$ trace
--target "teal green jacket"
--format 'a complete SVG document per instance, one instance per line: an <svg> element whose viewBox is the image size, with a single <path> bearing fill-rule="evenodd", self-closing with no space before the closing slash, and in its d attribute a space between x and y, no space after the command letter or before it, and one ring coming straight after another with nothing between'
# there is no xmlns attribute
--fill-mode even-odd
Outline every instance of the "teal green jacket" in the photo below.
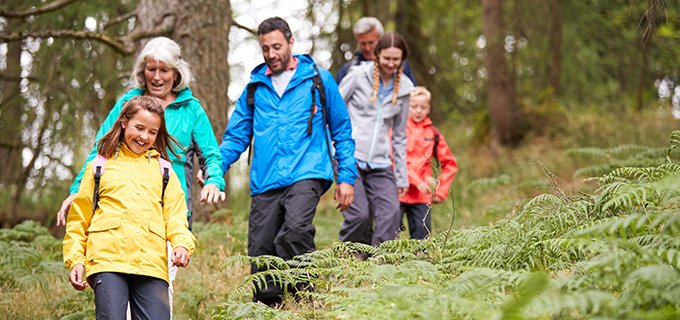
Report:
<svg viewBox="0 0 680 320"><path fill-rule="evenodd" d="M165 119L168 132L180 142L181 149L175 151L180 157L175 157L172 153L168 152L173 169L180 181L185 194L185 198L187 205L191 204L191 186L193 170L193 159L187 159L187 152L191 146L197 154L205 159L207 170L206 184L213 184L223 191L225 184L222 172L222 157L208 117L200 103L193 95L190 89L186 88L178 93L177 99L165 108ZM106 118L96 135L95 144L70 189L71 194L77 193L87 164L97 155L96 142L109 131L117 119L125 103L135 96L140 96L144 94L144 89L135 88L129 91L117 101L115 105Z"/></svg>

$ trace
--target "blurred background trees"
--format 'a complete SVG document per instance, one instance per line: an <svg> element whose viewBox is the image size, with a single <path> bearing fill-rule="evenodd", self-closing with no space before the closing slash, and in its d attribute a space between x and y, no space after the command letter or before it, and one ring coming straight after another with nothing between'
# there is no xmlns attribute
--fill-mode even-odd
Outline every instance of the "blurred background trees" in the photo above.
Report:
<svg viewBox="0 0 680 320"><path fill-rule="evenodd" d="M680 93L676 93L680 44L679 2L675 0L630 1L626 0L544 1L518 0L443 1L367 0L306 0L307 13L284 19L307 21L313 25L324 22L331 32L306 32L308 39L296 34L296 51L301 41L312 41L312 50L326 49L332 53L323 63L335 71L355 52L352 25L360 16L373 15L382 20L387 30L401 32L410 44L411 62L419 85L427 86L433 93L432 118L450 138L459 130L470 130L478 146L500 148L521 145L523 137L534 135L557 135L565 114L587 111L608 113L635 112L650 108L673 108L680 114ZM257 23L244 26L234 23L233 0L164 1L138 0L87 1L75 0L11 0L0 5L0 224L8 226L29 217L53 224L54 213L92 145L94 134L119 95L126 90L133 57L147 38L159 35L169 36L180 43L198 81L191 87L208 112L219 141L227 121L230 92L226 92L234 77L248 77L243 72L230 75L229 52L241 44L230 40L231 25L253 29ZM314 10L323 7L333 8L329 16ZM251 59L262 60L259 54Z"/></svg>

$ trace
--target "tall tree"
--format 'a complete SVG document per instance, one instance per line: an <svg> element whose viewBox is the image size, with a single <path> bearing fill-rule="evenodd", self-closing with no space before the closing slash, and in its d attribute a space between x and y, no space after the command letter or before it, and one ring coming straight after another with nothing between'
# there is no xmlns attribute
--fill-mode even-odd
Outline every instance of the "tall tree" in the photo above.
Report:
<svg viewBox="0 0 680 320"><path fill-rule="evenodd" d="M551 22L549 39L550 55L550 61L548 75L548 84L554 96L559 98L560 90L561 62L561 51L562 29L562 25L560 7L560 0L550 0L550 8Z"/></svg>
<svg viewBox="0 0 680 320"><path fill-rule="evenodd" d="M485 64L487 72L487 82L489 113L491 125L492 143L507 146L514 146L521 140L522 116L516 100L513 78L507 65L505 53L505 30L503 20L503 0L482 0L483 12L483 33L486 39L486 53Z"/></svg>
<svg viewBox="0 0 680 320"><path fill-rule="evenodd" d="M191 87L194 94L201 102L209 117L216 137L220 141L227 124L229 69L228 58L228 36L232 21L231 9L229 0L200 0L192 1L170 0L159 1L151 0L140 0L138 7L137 14L139 22L138 28L145 30L151 29L154 25L161 24L172 17L175 27L167 35L177 41L182 48L184 57L190 65L196 81ZM194 211L200 215L208 214L210 208L201 205L198 201L194 201ZM199 188L192 188L194 200L199 198Z"/></svg>
<svg viewBox="0 0 680 320"><path fill-rule="evenodd" d="M196 80L195 84L191 88L195 96L200 100L210 119L215 133L219 141L227 123L227 109L229 104L227 90L229 81L228 46L228 39L231 23L231 9L229 0L199 0L191 1L169 0L158 1L150 0L140 0L137 9L138 27L142 30L151 30L156 25L162 24L170 18L174 18L174 27L167 35L178 42L182 48L184 57L189 63Z"/></svg>

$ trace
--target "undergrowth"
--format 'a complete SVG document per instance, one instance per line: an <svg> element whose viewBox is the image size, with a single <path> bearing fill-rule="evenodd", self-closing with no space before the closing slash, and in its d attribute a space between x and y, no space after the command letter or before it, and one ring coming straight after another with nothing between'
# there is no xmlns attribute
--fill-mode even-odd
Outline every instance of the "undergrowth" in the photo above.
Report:
<svg viewBox="0 0 680 320"><path fill-rule="evenodd" d="M606 170L578 169L577 176L599 173L586 179L595 188L591 194L558 192L541 194L526 202L518 214L489 226L443 232L425 241L405 240L388 241L376 248L358 244L335 242L332 247L297 257L290 261L268 256L258 257L236 256L227 259L227 265L237 264L267 266L269 271L250 275L215 308L212 318L221 319L281 318L286 319L561 319L603 318L676 319L680 317L680 163L680 131L674 131L668 148L661 149L638 146L625 146L607 149L587 148L568 150L567 155L574 157L591 156L604 162L596 168L610 167ZM282 285L291 287L311 283L314 289L291 294L277 310L247 302L254 289L265 285L265 277L273 278ZM356 259L358 252L367 255L367 260Z"/></svg>

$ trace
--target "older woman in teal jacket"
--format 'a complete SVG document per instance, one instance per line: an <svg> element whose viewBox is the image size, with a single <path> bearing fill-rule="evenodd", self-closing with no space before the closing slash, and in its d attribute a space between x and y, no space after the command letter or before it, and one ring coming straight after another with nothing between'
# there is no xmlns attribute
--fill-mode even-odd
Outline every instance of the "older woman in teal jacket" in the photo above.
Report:
<svg viewBox="0 0 680 320"><path fill-rule="evenodd" d="M166 125L170 134L180 141L181 149L177 151L179 158L170 153L172 168L180 180L189 210L191 210L191 192L193 160L187 153L190 149L196 151L204 158L207 169L205 184L201 192L200 200L215 204L220 198L224 200L224 182L221 165L222 159L217 142L208 118L198 99L194 97L189 87L193 77L188 65L181 57L181 50L178 44L172 40L164 37L158 37L149 41L138 56L134 66L131 81L135 87L120 98L110 112L97 133L95 143L109 130L117 118L125 102L136 96L148 95L159 98L164 102ZM97 155L94 146L70 189L70 195L62 204L57 216L57 225L64 225L70 204L78 190L86 165ZM188 212L189 220L192 214Z"/></svg>

